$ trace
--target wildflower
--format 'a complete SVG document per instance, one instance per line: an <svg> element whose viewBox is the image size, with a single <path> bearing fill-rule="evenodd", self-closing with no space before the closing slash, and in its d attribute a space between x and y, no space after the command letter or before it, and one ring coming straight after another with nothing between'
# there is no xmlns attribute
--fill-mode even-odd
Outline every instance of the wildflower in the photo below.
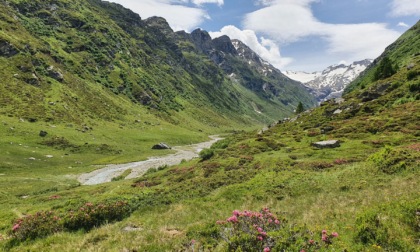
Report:
<svg viewBox="0 0 420 252"><path fill-rule="evenodd" d="M233 213L233 215L238 216L239 216L240 212L238 210L234 210Z"/></svg>
<svg viewBox="0 0 420 252"><path fill-rule="evenodd" d="M327 234L327 231L326 230L322 230L322 234Z"/></svg>
<svg viewBox="0 0 420 252"><path fill-rule="evenodd" d="M322 241L327 241L328 239L327 235L323 234L322 237Z"/></svg>
<svg viewBox="0 0 420 252"><path fill-rule="evenodd" d="M275 224L280 224L280 221L277 219L275 219L274 223L275 221Z"/></svg>
<svg viewBox="0 0 420 252"><path fill-rule="evenodd" d="M19 229L20 225L21 224L15 224L12 229L12 231L15 231Z"/></svg>
<svg viewBox="0 0 420 252"><path fill-rule="evenodd" d="M196 241L193 239L191 240L191 244L195 244Z"/></svg>
<svg viewBox="0 0 420 252"><path fill-rule="evenodd" d="M228 222L238 222L238 220L236 216L234 215L227 219Z"/></svg>
<svg viewBox="0 0 420 252"><path fill-rule="evenodd" d="M301 252L306 252L306 251L302 249L302 250L299 251Z"/></svg>
<svg viewBox="0 0 420 252"><path fill-rule="evenodd" d="M257 230L259 233L263 232L263 229L260 227L258 227Z"/></svg>
<svg viewBox="0 0 420 252"><path fill-rule="evenodd" d="M258 240L262 241L263 239L263 237L259 235L257 237Z"/></svg>
<svg viewBox="0 0 420 252"><path fill-rule="evenodd" d="M312 239L310 240L309 241L310 244L314 244L315 241Z"/></svg>
<svg viewBox="0 0 420 252"><path fill-rule="evenodd" d="M334 237L338 237L338 233L336 232L332 232L331 236L332 235Z"/></svg>
<svg viewBox="0 0 420 252"><path fill-rule="evenodd" d="M265 247L267 248L264 248L263 252L270 252L270 248L269 247Z"/></svg>

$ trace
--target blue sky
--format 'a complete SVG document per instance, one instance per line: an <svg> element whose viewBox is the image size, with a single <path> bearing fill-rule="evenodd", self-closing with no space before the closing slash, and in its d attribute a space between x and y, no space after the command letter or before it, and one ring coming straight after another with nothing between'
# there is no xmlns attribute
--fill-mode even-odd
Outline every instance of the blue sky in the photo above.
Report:
<svg viewBox="0 0 420 252"><path fill-rule="evenodd" d="M227 35L233 38L242 40L262 57L281 70L297 70L310 72L324 69L330 65L341 63L347 63L368 58L375 58L381 54L385 48L420 19L420 0L111 0L135 11L144 19L153 16L161 16L167 19L173 30L185 30L190 32L198 27L208 31L212 37Z"/></svg>

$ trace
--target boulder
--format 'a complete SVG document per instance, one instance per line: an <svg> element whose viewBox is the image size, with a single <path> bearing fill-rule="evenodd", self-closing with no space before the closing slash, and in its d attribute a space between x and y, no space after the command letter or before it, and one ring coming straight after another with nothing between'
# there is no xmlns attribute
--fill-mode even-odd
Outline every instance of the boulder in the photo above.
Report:
<svg viewBox="0 0 420 252"><path fill-rule="evenodd" d="M326 140L328 141L324 141L311 143L311 146L321 149L324 148L333 148L340 147L340 143L339 140Z"/></svg>
<svg viewBox="0 0 420 252"><path fill-rule="evenodd" d="M160 150L165 149L171 149L171 147L165 143L160 143L155 145L151 148L154 149Z"/></svg>
<svg viewBox="0 0 420 252"><path fill-rule="evenodd" d="M0 40L0 56L8 58L13 56L19 53L18 49L8 42L9 41Z"/></svg>
<svg viewBox="0 0 420 252"><path fill-rule="evenodd" d="M42 130L41 130L39 134L40 137L45 137L48 133L46 131Z"/></svg>
<svg viewBox="0 0 420 252"><path fill-rule="evenodd" d="M64 79L64 75L58 70L54 69L54 66L49 66L47 69L49 77L50 77L60 82L62 82Z"/></svg>

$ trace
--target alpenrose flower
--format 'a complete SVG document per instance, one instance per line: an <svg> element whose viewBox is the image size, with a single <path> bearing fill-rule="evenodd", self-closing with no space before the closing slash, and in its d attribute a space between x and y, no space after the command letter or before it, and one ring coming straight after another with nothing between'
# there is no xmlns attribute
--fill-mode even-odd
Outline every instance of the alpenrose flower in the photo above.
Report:
<svg viewBox="0 0 420 252"><path fill-rule="evenodd" d="M220 237L226 241L228 246L226 250L233 251L261 251L265 252L273 250L283 251L289 249L293 249L290 251L322 251L327 248L332 244L332 240L338 236L337 232L328 233L326 229L322 230L319 238L315 240L314 233L303 226L299 227L292 223L288 223L285 218L279 218L272 214L268 208L264 208L260 212L244 211L234 210L231 216L225 220L215 222L221 226L220 233Z"/></svg>

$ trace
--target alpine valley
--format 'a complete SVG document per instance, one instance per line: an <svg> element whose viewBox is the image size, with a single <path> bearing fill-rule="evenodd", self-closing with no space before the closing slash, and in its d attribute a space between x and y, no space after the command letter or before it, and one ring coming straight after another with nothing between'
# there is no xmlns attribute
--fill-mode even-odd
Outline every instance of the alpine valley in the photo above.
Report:
<svg viewBox="0 0 420 252"><path fill-rule="evenodd" d="M165 19L158 17L145 19L120 5L98 0L0 0L0 250L9 251L351 251L419 251L420 232L420 21L412 27L375 59L330 67L321 73L314 73L307 82L300 79L301 73L281 72L259 56L241 41L224 36L212 38L202 29L174 32ZM83 178L93 175L105 177L109 180L89 183ZM140 172L137 168L146 162L148 166Z"/></svg>

